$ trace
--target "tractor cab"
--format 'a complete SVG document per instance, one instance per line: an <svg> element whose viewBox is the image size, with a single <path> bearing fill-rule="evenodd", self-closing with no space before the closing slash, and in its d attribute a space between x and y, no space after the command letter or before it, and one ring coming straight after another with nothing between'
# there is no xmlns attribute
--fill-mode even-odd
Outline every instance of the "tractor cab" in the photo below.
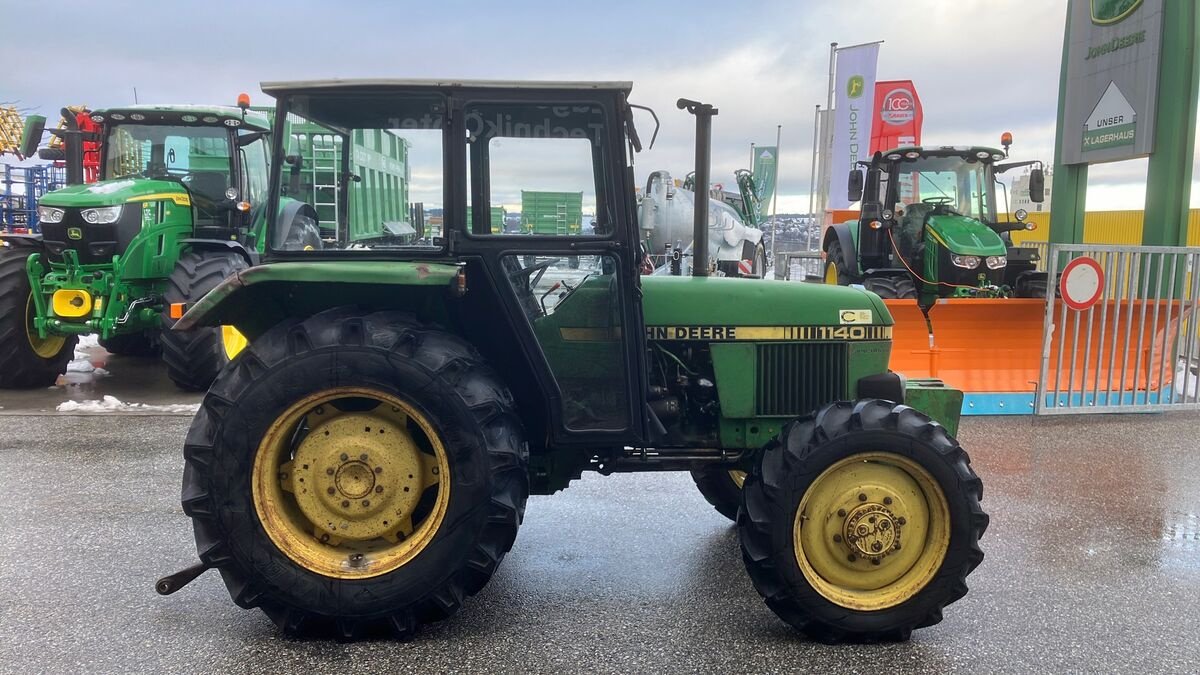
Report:
<svg viewBox="0 0 1200 675"><path fill-rule="evenodd" d="M52 256L74 248L83 263L107 263L114 254L124 253L145 225L178 225L196 236L242 241L261 212L267 185L267 118L235 108L191 106L134 106L93 111L89 119L99 130L99 179L96 183L75 185L49 194L42 200L40 214L45 242Z"/></svg>
<svg viewBox="0 0 1200 675"><path fill-rule="evenodd" d="M997 176L1008 169L1033 163L996 164L1007 157L1006 151L986 147L968 146L923 147L911 146L876 153L872 159L850 173L850 199L863 202L859 221L835 226L826 234L827 280L863 283L884 297L1000 297L1025 294L1035 287L1035 254L1013 246L1010 231L1030 228L1019 211L1016 222L1005 222L998 219Z"/></svg>

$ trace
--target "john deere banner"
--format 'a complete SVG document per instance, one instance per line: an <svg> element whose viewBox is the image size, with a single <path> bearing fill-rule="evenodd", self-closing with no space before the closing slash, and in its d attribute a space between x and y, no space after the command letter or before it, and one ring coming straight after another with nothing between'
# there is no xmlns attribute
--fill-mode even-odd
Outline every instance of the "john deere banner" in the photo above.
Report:
<svg viewBox="0 0 1200 675"><path fill-rule="evenodd" d="M1061 162L1065 164L1108 162L1146 156L1152 152L1156 114L1155 110L1162 34L1163 0L1075 0L1069 5L1067 58L1065 89L1061 92L1064 108Z"/></svg>
<svg viewBox="0 0 1200 675"><path fill-rule="evenodd" d="M836 59L834 124L833 129L830 175L831 184L828 209L836 210L849 208L850 204L847 198L846 183L849 172L857 160L866 160L869 156L871 124L874 113L874 96L879 43L873 43L838 50Z"/></svg>
<svg viewBox="0 0 1200 675"><path fill-rule="evenodd" d="M765 210L768 208L776 187L778 159L778 150L776 146L755 146L752 170L754 180L759 199Z"/></svg>

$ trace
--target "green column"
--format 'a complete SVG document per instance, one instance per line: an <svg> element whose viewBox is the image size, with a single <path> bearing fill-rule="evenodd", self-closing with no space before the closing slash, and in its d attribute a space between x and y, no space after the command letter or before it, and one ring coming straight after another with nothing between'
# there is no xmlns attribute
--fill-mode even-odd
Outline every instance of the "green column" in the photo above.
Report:
<svg viewBox="0 0 1200 675"><path fill-rule="evenodd" d="M1067 84L1067 64L1070 41L1070 28L1073 4L1078 0L1069 0L1067 9L1060 74L1060 88L1056 133L1053 182L1051 194L1051 215L1048 239L1051 243L1082 243L1088 170L1087 164L1065 165L1061 163L1062 145L1065 133L1065 93ZM1074 129L1070 133L1079 133L1079 129Z"/></svg>
<svg viewBox="0 0 1200 675"><path fill-rule="evenodd" d="M1184 246L1187 242L1187 234L1197 112L1198 80L1200 73L1200 53L1197 49L1198 34L1197 3L1190 1L1166 1L1164 5L1163 32L1160 73L1157 94L1157 117L1154 148L1149 163L1142 244L1147 245Z"/></svg>

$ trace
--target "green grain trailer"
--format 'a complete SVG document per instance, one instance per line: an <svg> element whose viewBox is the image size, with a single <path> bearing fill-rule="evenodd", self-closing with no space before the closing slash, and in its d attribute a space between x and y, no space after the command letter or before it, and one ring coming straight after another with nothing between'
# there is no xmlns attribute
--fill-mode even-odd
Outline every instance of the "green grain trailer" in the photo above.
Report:
<svg viewBox="0 0 1200 675"><path fill-rule="evenodd" d="M523 231L530 234L559 236L580 234L582 227L582 192L522 191L522 206L521 223Z"/></svg>
<svg viewBox="0 0 1200 675"><path fill-rule="evenodd" d="M491 207L491 230L492 234L498 234L504 231L507 213L504 207ZM471 223L472 215L472 210L469 206L466 211L467 215L467 221Z"/></svg>

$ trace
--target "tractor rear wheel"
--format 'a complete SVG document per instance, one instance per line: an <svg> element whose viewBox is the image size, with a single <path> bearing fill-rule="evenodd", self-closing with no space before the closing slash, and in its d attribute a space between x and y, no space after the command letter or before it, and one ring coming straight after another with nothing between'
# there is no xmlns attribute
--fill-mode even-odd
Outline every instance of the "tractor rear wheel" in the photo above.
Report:
<svg viewBox="0 0 1200 675"><path fill-rule="evenodd" d="M167 367L169 377L179 388L190 391L202 391L208 388L222 368L247 345L245 339L233 326L203 327L187 331L173 331L174 320L165 311L162 316L163 329L160 334L163 360ZM245 259L234 251L187 251L180 256L169 279L164 297L164 304L182 303L193 304L231 275L248 267Z"/></svg>
<svg viewBox="0 0 1200 675"><path fill-rule="evenodd" d="M481 591L514 541L528 494L527 449L511 393L471 346L456 336L422 325L399 311L370 313L340 308L276 326L255 341L213 384L187 435L182 503L193 524L200 559L217 566L235 603L244 608L259 607L289 635L331 634L345 640L388 632L407 637L422 624L445 619L457 611L465 598Z"/></svg>
<svg viewBox="0 0 1200 675"><path fill-rule="evenodd" d="M981 508L982 484L971 468L967 454L943 427L918 411L892 402L872 399L832 404L787 426L777 441L764 451L744 486L744 505L738 520L743 557L755 587L780 618L812 637L825 642L907 640L912 630L941 622L943 608L967 594L966 577L984 558L978 543L989 521Z"/></svg>
<svg viewBox="0 0 1200 675"><path fill-rule="evenodd" d="M849 285L855 280L846 273L848 264L841 243L834 239L827 244L825 251L825 266L823 274L823 283L830 285Z"/></svg>
<svg viewBox="0 0 1200 675"><path fill-rule="evenodd" d="M157 343L145 332L115 335L109 338L100 340L100 345L111 354L130 357L150 357L159 355L159 349Z"/></svg>
<svg viewBox="0 0 1200 675"><path fill-rule="evenodd" d="M54 385L59 375L64 373L74 353L77 337L52 335L42 339L33 327L35 313L31 288L26 271L27 253L9 248L0 248L0 388L40 388Z"/></svg>
<svg viewBox="0 0 1200 675"><path fill-rule="evenodd" d="M864 280L863 285L866 290L873 292L883 299L916 299L918 295L915 284L912 279L898 276L892 277L871 277Z"/></svg>
<svg viewBox="0 0 1200 675"><path fill-rule="evenodd" d="M746 477L746 472L717 466L706 466L691 471L691 475L702 496L721 514L732 521L736 521L738 510L741 506L742 496L742 486Z"/></svg>

